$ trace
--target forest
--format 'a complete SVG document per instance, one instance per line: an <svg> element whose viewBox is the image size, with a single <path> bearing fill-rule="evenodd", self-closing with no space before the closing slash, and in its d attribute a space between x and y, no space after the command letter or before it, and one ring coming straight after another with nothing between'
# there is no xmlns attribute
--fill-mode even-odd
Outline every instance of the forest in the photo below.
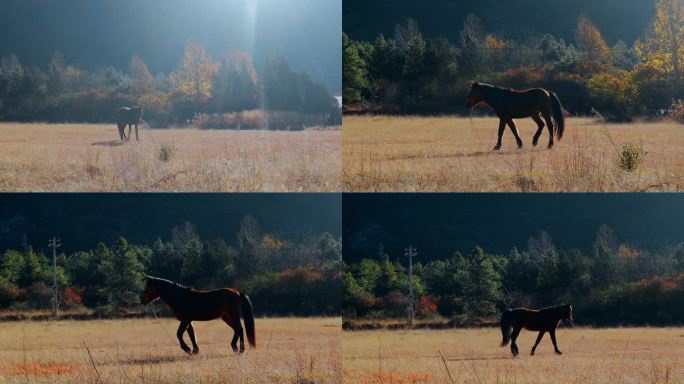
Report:
<svg viewBox="0 0 684 384"><path fill-rule="evenodd" d="M550 233L542 231L529 238L526 249L513 248L506 254L491 253L478 246L467 252L454 251L451 258L413 263L413 282L409 282L407 271L407 259L401 255L384 253L374 258L367 257L345 265L342 279L344 287L343 316L346 320L404 318L408 316L409 284L413 284L416 317L423 320L447 319L452 326L469 326L495 323L502 310L523 306L540 307L568 303L573 305L576 324L603 326L630 325L684 325L684 243L661 246L656 252L628 242L620 241L611 227L603 224L597 231L589 253L578 249L556 247Z"/></svg>
<svg viewBox="0 0 684 384"><path fill-rule="evenodd" d="M590 16L579 12L571 34L562 33L563 37L544 31L535 30L527 24L515 28L509 23L506 27L518 33L508 33L499 29L488 30L476 12L465 17L460 30L453 35L433 37L434 32L448 34L445 21L440 19L433 24L420 13L416 16L431 30L431 34L423 33L422 24L410 18L396 25L392 34L379 33L373 38L368 36L370 32L351 22L344 27L353 33L343 35L343 95L346 112L370 111L383 113L436 115L445 114L466 114L465 99L472 81L487 82L506 87L519 88L544 87L557 93L569 114L576 115L591 115L597 111L610 121L628 121L638 116L672 115L678 121L684 121L684 92L681 53L684 49L684 6L680 0L657 0L652 11L640 13L654 15L634 41L624 40L613 25L611 33L615 40L609 44ZM608 16L599 17L607 25Z"/></svg>
<svg viewBox="0 0 684 384"><path fill-rule="evenodd" d="M301 129L306 126L340 125L341 119L338 103L323 84L314 81L305 70L293 70L283 55L276 54L266 59L260 68L256 68L249 53L243 51L229 52L214 59L200 42L189 41L177 67L170 73L152 73L141 56L133 54L127 71L110 66L89 70L68 62L62 53L54 52L44 71L41 67L24 65L18 54L12 53L0 58L0 120L17 122L86 123L114 123L116 110L121 106L140 105L143 109L143 118L152 127L193 124L201 128L226 129Z"/></svg>
<svg viewBox="0 0 684 384"><path fill-rule="evenodd" d="M161 277L198 289L232 287L249 294L254 304L256 314L260 316L289 316L339 315L341 299L340 265L341 261L341 240L327 232L288 237L263 230L256 219L250 215L244 215L233 242L220 238L202 238L193 223L187 222L173 229L169 240L158 238L151 243L142 244L129 242L125 237L119 236L112 242L99 242L94 248L74 250L67 253L58 253L56 270L59 306L61 310L110 316L138 309L146 275ZM53 276L52 253L35 250L30 244L26 243L16 249L6 249L0 258L0 309L14 313L29 310L46 310L51 307Z"/></svg>

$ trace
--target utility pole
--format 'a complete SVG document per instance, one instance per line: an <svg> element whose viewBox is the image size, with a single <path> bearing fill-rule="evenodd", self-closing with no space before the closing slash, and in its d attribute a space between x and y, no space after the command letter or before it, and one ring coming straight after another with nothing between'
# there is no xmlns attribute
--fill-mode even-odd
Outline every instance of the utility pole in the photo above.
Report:
<svg viewBox="0 0 684 384"><path fill-rule="evenodd" d="M414 306L413 283L413 270L412 261L413 257L417 256L417 250L410 245L405 251L404 257L405 256L409 258L409 306L408 310L409 314L408 319L408 325L413 327L414 312L415 314Z"/></svg>
<svg viewBox="0 0 684 384"><path fill-rule="evenodd" d="M52 253L53 255L52 259L53 269L53 297L52 301L53 301L52 313L54 318L57 318L58 310L58 294L57 277L56 254L56 249L61 246L60 240L53 236L49 241L49 245L52 249Z"/></svg>

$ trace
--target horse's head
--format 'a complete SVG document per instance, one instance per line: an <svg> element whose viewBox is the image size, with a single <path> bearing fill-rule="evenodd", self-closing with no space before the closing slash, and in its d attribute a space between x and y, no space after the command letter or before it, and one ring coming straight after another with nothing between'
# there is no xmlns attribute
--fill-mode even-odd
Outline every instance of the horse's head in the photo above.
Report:
<svg viewBox="0 0 684 384"><path fill-rule="evenodd" d="M471 90L467 98L466 108L472 108L484 100L484 97L481 85L477 82L472 82Z"/></svg>
<svg viewBox="0 0 684 384"><path fill-rule="evenodd" d="M146 286L144 291L141 297L141 302L144 306L151 302L158 299L160 296L159 288L157 284L155 279L149 276L145 277Z"/></svg>
<svg viewBox="0 0 684 384"><path fill-rule="evenodd" d="M139 122L142 122L143 116L143 111L142 107L138 106L134 106L130 108L135 111L135 114Z"/></svg>

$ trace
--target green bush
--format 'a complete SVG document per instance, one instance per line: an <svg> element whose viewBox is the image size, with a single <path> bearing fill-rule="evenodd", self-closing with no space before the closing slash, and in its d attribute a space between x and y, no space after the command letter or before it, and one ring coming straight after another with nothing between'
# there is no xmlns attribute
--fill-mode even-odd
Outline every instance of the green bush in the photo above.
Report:
<svg viewBox="0 0 684 384"><path fill-rule="evenodd" d="M168 162L172 159L174 151L174 147L168 144L164 143L162 143L162 144L159 151L159 160L163 162Z"/></svg>
<svg viewBox="0 0 684 384"><path fill-rule="evenodd" d="M619 157L619 164L620 168L626 171L630 172L634 171L639 168L640 165L643 160L645 153L642 147L629 143L623 145L622 150Z"/></svg>

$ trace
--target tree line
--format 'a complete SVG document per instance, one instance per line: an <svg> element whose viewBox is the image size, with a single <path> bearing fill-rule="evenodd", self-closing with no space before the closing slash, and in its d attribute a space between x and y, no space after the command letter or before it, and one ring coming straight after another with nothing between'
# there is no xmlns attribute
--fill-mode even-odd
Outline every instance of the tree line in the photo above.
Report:
<svg viewBox="0 0 684 384"><path fill-rule="evenodd" d="M321 124L339 124L341 119L337 102L324 85L316 82L304 71L293 70L282 55L276 55L267 59L258 72L255 68L250 55L244 52L225 54L215 61L200 43L188 42L184 55L175 70L169 74L160 73L153 75L141 57L133 55L127 72L111 67L90 71L66 62L61 52L54 53L45 71L37 67L25 67L17 55L11 54L0 59L0 121L86 122L95 123L114 122L116 110L121 106L140 105L144 110L144 118L151 126L164 127L173 124L184 124L212 117L216 120L225 115L257 110L266 115L261 120L273 119L272 124L261 124L273 128L284 128L278 125L279 112L289 112L288 119L292 120L292 113L303 116L299 121L311 121L313 116L324 116L315 120ZM223 128L240 127L240 121L234 124Z"/></svg>
<svg viewBox="0 0 684 384"><path fill-rule="evenodd" d="M159 239L148 245L129 243L123 235L111 244L100 243L93 249L58 255L56 272L60 307L64 309L87 309L106 314L139 306L146 274L164 278L200 289L233 287L250 295L258 315L339 315L341 299L340 263L341 259L341 240L327 233L303 235L299 240L287 239L272 233L263 232L255 218L248 215L243 218L234 243L228 243L222 239L202 239L192 224L188 223L173 229L170 241ZM12 310L47 309L51 306L53 274L51 257L35 250L28 244L21 249L7 249L0 258L0 309Z"/></svg>
<svg viewBox="0 0 684 384"><path fill-rule="evenodd" d="M473 80L516 88L545 87L557 93L566 109L573 114L588 115L593 107L614 121L626 121L635 116L664 114L665 110L675 114L682 104L684 93L682 53L684 49L684 7L681 0L656 0L656 16L643 36L631 46L619 39L612 47L607 44L598 28L586 17L580 16L576 25L574 42L559 39L550 34L529 37L518 41L484 30L478 17L472 14L467 17L455 43L443 37L431 38L423 36L417 23L411 20L396 26L392 38L380 35L373 41L356 41L343 34L343 96L346 109L350 111L375 110L391 113L412 114L429 114L466 113L464 101Z"/></svg>
<svg viewBox="0 0 684 384"><path fill-rule="evenodd" d="M604 225L599 228L589 254L576 249L557 249L548 233L542 232L529 238L527 250L512 249L507 255L492 254L477 246L468 253L454 252L451 258L413 264L413 282L408 281L406 261L393 260L389 255L345 265L342 279L344 288L343 316L348 319L407 318L409 284L413 284L416 315L422 319L447 318L455 325L473 325L496 321L503 310L520 306L539 307L568 303L574 305L576 322L585 325L684 325L684 242L674 246L664 246L658 251L650 251L626 242L620 242L611 228Z"/></svg>

